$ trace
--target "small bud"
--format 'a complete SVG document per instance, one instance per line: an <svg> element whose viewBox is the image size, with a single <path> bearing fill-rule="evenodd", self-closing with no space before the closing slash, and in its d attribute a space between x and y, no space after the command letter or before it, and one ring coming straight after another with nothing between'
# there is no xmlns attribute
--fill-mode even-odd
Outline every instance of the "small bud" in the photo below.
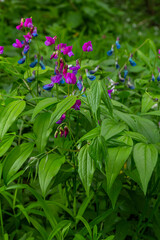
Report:
<svg viewBox="0 0 160 240"><path fill-rule="evenodd" d="M57 130L54 135L55 138L59 137L58 136L58 132L59 134L58 130Z"/></svg>
<svg viewBox="0 0 160 240"><path fill-rule="evenodd" d="M65 126L64 129L64 134L65 138L66 138L69 132L69 130L67 126Z"/></svg>

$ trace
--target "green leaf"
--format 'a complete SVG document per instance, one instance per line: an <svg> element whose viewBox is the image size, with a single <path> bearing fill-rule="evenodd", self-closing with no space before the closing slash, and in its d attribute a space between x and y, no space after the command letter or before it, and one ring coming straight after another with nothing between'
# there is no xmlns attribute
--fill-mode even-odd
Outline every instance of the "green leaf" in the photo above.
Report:
<svg viewBox="0 0 160 240"><path fill-rule="evenodd" d="M147 115L156 116L160 116L160 110L156 110L158 111L153 111L146 113L141 114L143 115Z"/></svg>
<svg viewBox="0 0 160 240"><path fill-rule="evenodd" d="M83 141L92 139L98 136L99 135L100 135L101 128L99 127L97 127L93 129L86 134L78 140L78 143Z"/></svg>
<svg viewBox="0 0 160 240"><path fill-rule="evenodd" d="M144 194L146 194L147 190L147 187L152 174L157 162L158 156L158 152L156 148L153 144L137 143L134 148L133 155L136 166L137 169L139 174L143 189Z"/></svg>
<svg viewBox="0 0 160 240"><path fill-rule="evenodd" d="M106 147L106 143L103 137L104 136L99 136L95 138L94 138L89 146L89 153L90 157L94 160L95 164L95 165L99 170L103 170L102 169L103 162L107 155Z"/></svg>
<svg viewBox="0 0 160 240"><path fill-rule="evenodd" d="M69 96L67 97L59 103L58 103L54 112L52 113L50 122L50 126L53 126L56 122L57 121L59 120L62 115L63 114L75 104L77 97L75 96Z"/></svg>
<svg viewBox="0 0 160 240"><path fill-rule="evenodd" d="M81 148L81 149L78 155L78 172L81 180L88 196L89 196L89 192L92 181L93 175L95 170L93 158L92 160L91 157L90 158L88 147L89 149L88 143Z"/></svg>
<svg viewBox="0 0 160 240"><path fill-rule="evenodd" d="M108 109L112 116L113 110L113 106L110 98L108 94L107 88L104 82L102 81L101 80L101 85L102 95L102 99L104 103Z"/></svg>
<svg viewBox="0 0 160 240"><path fill-rule="evenodd" d="M129 146L108 148L108 156L106 162L106 167L107 185L107 191L111 191L110 190L115 180L124 164L128 158L132 150L132 147L133 143L131 138L123 136L118 138L118 140L120 140L125 143L129 145L131 146Z"/></svg>
<svg viewBox="0 0 160 240"><path fill-rule="evenodd" d="M37 230L41 235L44 240L46 240L48 236L48 235L45 229L37 220L32 217L30 217L30 221L34 227L36 230L37 228Z"/></svg>
<svg viewBox="0 0 160 240"><path fill-rule="evenodd" d="M125 124L121 122L117 122L113 120L109 119L104 119L102 122L101 130L101 134L105 139L106 140L118 134L123 131L126 127L126 125Z"/></svg>
<svg viewBox="0 0 160 240"><path fill-rule="evenodd" d="M35 66L37 67L34 67L34 71L38 72L38 75L40 75L44 74L49 71L50 71L54 72L54 68L52 68L48 66L47 65L43 71L39 66ZM24 79L27 79L28 77L28 69L24 74Z"/></svg>
<svg viewBox="0 0 160 240"><path fill-rule="evenodd" d="M89 223L85 220L87 219L85 219L81 216L77 215L76 218L77 219L82 221L82 222L85 226L85 227L87 230L91 238L92 238L92 233Z"/></svg>
<svg viewBox="0 0 160 240"><path fill-rule="evenodd" d="M4 155L10 147L15 137L14 135L5 135L3 139L0 143L0 157Z"/></svg>
<svg viewBox="0 0 160 240"><path fill-rule="evenodd" d="M39 165L39 181L43 196L45 197L47 189L50 183L53 178L58 172L61 166L65 161L65 157L58 154L51 154L49 155L48 155L42 159Z"/></svg>
<svg viewBox="0 0 160 240"><path fill-rule="evenodd" d="M146 93L144 93L142 97L142 101L141 110L142 113L146 113L155 103L150 96Z"/></svg>
<svg viewBox="0 0 160 240"><path fill-rule="evenodd" d="M36 105L36 107L34 109L32 117L32 119L41 111L49 106L53 105L53 104L57 103L57 99L55 98L47 98L42 100Z"/></svg>
<svg viewBox="0 0 160 240"><path fill-rule="evenodd" d="M153 51L156 56L157 54L157 49L155 43L150 39L149 38L149 43L151 48Z"/></svg>
<svg viewBox="0 0 160 240"><path fill-rule="evenodd" d="M113 209L114 207L115 209L115 205L118 197L122 188L122 182L118 179L116 179L112 186L110 190L107 190L107 193L111 201Z"/></svg>
<svg viewBox="0 0 160 240"><path fill-rule="evenodd" d="M138 50L137 51L137 52L139 56L142 60L150 69L151 71L152 67L150 63L150 60L142 51Z"/></svg>
<svg viewBox="0 0 160 240"><path fill-rule="evenodd" d="M125 134L130 137L134 140L140 142L148 143L147 142L147 141L146 137L141 134L136 132L126 131Z"/></svg>
<svg viewBox="0 0 160 240"><path fill-rule="evenodd" d="M84 213L90 202L94 196L94 192L93 192L89 194L91 195L90 196L85 198L80 206L80 207L77 214L79 216L83 216ZM77 218L76 224L78 224L79 220Z"/></svg>
<svg viewBox="0 0 160 240"><path fill-rule="evenodd" d="M49 136L52 130L52 128L48 128L50 121L51 114L49 113L43 113L39 115L36 119L33 126L33 130L36 136L36 140L35 142L37 146L37 148L39 152L43 152L45 149L47 142Z"/></svg>
<svg viewBox="0 0 160 240"><path fill-rule="evenodd" d="M68 225L69 227L71 225L71 221L67 220L62 220L62 221L58 223L54 229L52 231L47 239L48 240L52 240L55 235L65 227Z"/></svg>
<svg viewBox="0 0 160 240"><path fill-rule="evenodd" d="M124 113L120 111L116 110L114 110L114 112L117 116L118 117L123 121L133 130L134 130L136 126L135 123L134 119L127 113Z"/></svg>
<svg viewBox="0 0 160 240"><path fill-rule="evenodd" d="M1 113L0 118L0 139L2 139L5 134L8 130L12 124L24 109L26 105L25 101L21 100L17 100L19 101L14 101L10 103L6 106L5 107Z"/></svg>
<svg viewBox="0 0 160 240"><path fill-rule="evenodd" d="M3 176L5 184L9 184L11 181L12 177L16 174L23 164L33 151L34 143L24 143L19 146L17 146L10 152L9 153L6 157L4 161L3 170Z"/></svg>
<svg viewBox="0 0 160 240"><path fill-rule="evenodd" d="M99 107L101 99L101 85L100 81L96 80L91 84L91 85L90 89L87 92L87 99L91 109L94 115L97 117L97 111Z"/></svg>
<svg viewBox="0 0 160 240"><path fill-rule="evenodd" d="M86 238L85 238L81 235L80 234L76 234L73 240L86 240Z"/></svg>
<svg viewBox="0 0 160 240"><path fill-rule="evenodd" d="M134 117L135 121L135 127L134 131L136 131L140 133L145 136L150 143L156 143L160 142L160 136L158 128L155 124L155 123L148 119L140 117L135 115Z"/></svg>

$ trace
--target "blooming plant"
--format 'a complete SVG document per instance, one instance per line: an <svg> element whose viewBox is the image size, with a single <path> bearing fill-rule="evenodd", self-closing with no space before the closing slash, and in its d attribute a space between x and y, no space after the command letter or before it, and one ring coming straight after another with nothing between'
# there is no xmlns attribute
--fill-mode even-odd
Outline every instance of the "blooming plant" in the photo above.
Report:
<svg viewBox="0 0 160 240"><path fill-rule="evenodd" d="M61 43L61 39L57 36L44 36L43 48L50 49L50 58L46 58L39 46L37 29L31 18L22 19L16 28L20 33L20 37L12 44L18 56L21 51L22 58L13 64L10 58L6 57L5 47L0 46L0 64L5 74L9 74L11 81L9 90L2 90L0 101L0 158L0 176L1 202L0 206L1 220L1 236L5 239L34 239L46 239L50 240L75 239L118 239L120 229L128 228L122 239L142 239L146 235L152 235L151 220L156 224L159 218L156 211L160 204L159 188L160 184L159 164L160 156L160 135L159 130L160 102L160 73L158 52L153 42L149 39L131 52L124 48L120 38L116 39L112 46L105 50L103 59L97 60L89 60L90 52L94 52L94 44L90 41L84 43L81 47L81 52L76 56L74 47L67 43ZM128 207L132 201L133 208ZM149 56L144 55L148 51ZM45 65L48 60L49 66Z"/></svg>

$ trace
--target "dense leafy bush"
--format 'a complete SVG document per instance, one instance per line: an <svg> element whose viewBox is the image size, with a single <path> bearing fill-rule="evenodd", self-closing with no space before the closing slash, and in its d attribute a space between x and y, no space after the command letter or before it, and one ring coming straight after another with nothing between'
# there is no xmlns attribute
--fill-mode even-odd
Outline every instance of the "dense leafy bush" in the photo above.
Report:
<svg viewBox="0 0 160 240"><path fill-rule="evenodd" d="M154 43L151 39L146 39L138 48L131 48L118 38L109 44L99 59L92 59L94 50L98 46L89 39L69 46L63 44L65 40L59 31L55 36L50 30L50 37L41 37L42 41L38 40L39 31L34 26L31 18L22 19L17 31L19 30L18 40L14 42L12 50L14 57L6 57L6 48L1 48L0 63L2 83L3 87L0 100L0 174L1 178L0 189L1 239L24 239L28 240L41 239L90 239L94 240L99 239L160 239L159 226L160 222L159 211L160 199L159 190L160 186L159 163L160 144L159 123L160 110L159 105L160 98L159 77L159 55ZM22 58L19 58L20 48L22 49Z"/></svg>

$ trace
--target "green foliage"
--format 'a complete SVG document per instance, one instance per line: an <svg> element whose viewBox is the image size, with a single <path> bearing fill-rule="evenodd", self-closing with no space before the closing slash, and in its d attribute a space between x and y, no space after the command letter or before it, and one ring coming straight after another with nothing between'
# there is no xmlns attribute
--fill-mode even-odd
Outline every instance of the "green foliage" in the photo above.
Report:
<svg viewBox="0 0 160 240"><path fill-rule="evenodd" d="M0 45L5 45L4 54L0 56L0 75L1 79L0 88L0 202L0 240L41 240L45 239L50 240L94 240L159 239L160 211L160 130L160 86L157 80L158 74L157 68L160 63L157 47L160 41L156 36L159 22L157 15L159 8L157 0L151 3L144 1L124 2L110 0L106 1L89 0L55 1L48 0L42 1L31 1L9 0L0 2ZM44 46L45 36L58 36L57 41L73 45L74 56L69 57L59 53L58 68L62 57L65 64L76 66L75 60L79 59L80 68L77 74L77 81L81 75L83 82L83 90L79 91L76 85L62 84L55 83L51 91L44 90L43 85L50 83L50 77L55 75L55 59L49 60L50 56L54 50L54 46ZM22 32L15 29L21 17L31 17L38 28L38 38L32 39L30 51L26 56L26 63L18 66L17 62L20 57L20 49L10 48L16 37L21 40ZM26 80L33 73L29 65L33 60L35 53L39 58L43 55L45 65L45 70L40 69L39 62L34 69L36 78L31 83ZM91 82L85 74L85 69L92 70L99 64L98 70L94 75L97 79ZM93 52L82 52L83 43L91 40L93 45ZM124 82L119 78L119 72L123 79L125 65L127 65L128 74ZM115 46L116 36L120 37L121 48L118 50ZM136 67L131 66L128 60L132 52ZM105 53L111 48L114 43L114 53L110 57ZM77 100L82 102L78 111L75 106ZM115 60L120 64L120 69L115 69ZM64 113L66 118L57 124ZM111 98L107 92L112 89ZM153 73L156 81L151 80ZM130 88L129 81L132 85L134 89Z"/></svg>

